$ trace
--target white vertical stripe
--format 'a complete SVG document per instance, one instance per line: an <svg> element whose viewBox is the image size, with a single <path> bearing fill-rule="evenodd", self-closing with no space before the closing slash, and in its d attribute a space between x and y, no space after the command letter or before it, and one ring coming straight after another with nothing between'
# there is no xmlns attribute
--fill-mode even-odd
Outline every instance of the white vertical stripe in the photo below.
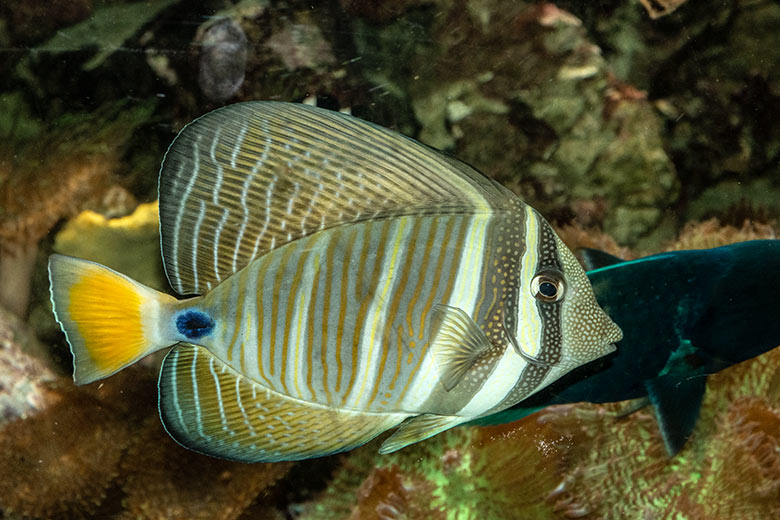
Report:
<svg viewBox="0 0 780 520"><path fill-rule="evenodd" d="M235 381L236 401L238 406L240 410L245 424L251 436L256 436L256 432L250 421L242 402L240 393L241 389L240 386L241 378L237 377Z"/></svg>
<svg viewBox="0 0 780 520"><path fill-rule="evenodd" d="M531 291L531 283L538 265L539 258L538 251L541 228L539 219L535 213L530 207L526 206L526 250L520 264L521 268L519 280L517 315L515 321L517 328L516 334L518 343L522 350L530 356L535 356L539 351L542 334L542 324L540 316L538 315L537 302Z"/></svg>
<svg viewBox="0 0 780 520"><path fill-rule="evenodd" d="M198 349L193 349L193 356L191 368L191 375L193 390L192 394L193 396L193 405L195 409L198 432L203 439L208 438L203 429L201 410L198 395L197 375L196 370L198 353Z"/></svg>
<svg viewBox="0 0 780 520"><path fill-rule="evenodd" d="M506 347L503 354L499 360L489 378L464 408L459 411L458 415L470 417L478 416L501 402L517 384L519 376L527 363L510 347Z"/></svg>
<svg viewBox="0 0 780 520"><path fill-rule="evenodd" d="M220 191L223 180L223 167L217 160L215 152L221 132L221 127L217 127L210 150L210 157L214 163L216 179L212 192L212 198L214 205L219 205L218 200L218 195Z"/></svg>
<svg viewBox="0 0 780 520"><path fill-rule="evenodd" d="M219 408L222 425L222 430L226 432L230 431L228 426L223 404L222 399L221 391L221 387L219 382L219 378L214 368L215 363L215 359L211 356L209 359L209 368L215 383L216 389L216 398Z"/></svg>
<svg viewBox="0 0 780 520"><path fill-rule="evenodd" d="M216 227L213 241L214 273L217 282L221 282L222 278L219 271L218 260L219 262L219 243L222 231L229 215L228 209L223 209L222 215L219 222Z"/></svg>
<svg viewBox="0 0 780 520"><path fill-rule="evenodd" d="M180 425L183 430L189 432L189 428L185 421L178 397L178 383L177 379L178 375L177 369L178 365L179 351L174 349L170 355L172 365L170 370L171 376L170 380L171 382L171 392L172 390L174 404Z"/></svg>
<svg viewBox="0 0 780 520"><path fill-rule="evenodd" d="M309 301L317 296L313 293L314 277L319 277L318 266L322 263L328 241L312 239L308 239L302 245L301 251L306 250L311 251L302 270L302 278L295 294L291 294L287 296L297 303L294 310L291 323L286 325L290 328L289 338L291 343L287 366L285 368L290 396L308 400L313 398L305 382L306 364L307 359L303 354L313 347L307 343L307 329L309 313Z"/></svg>
<svg viewBox="0 0 780 520"><path fill-rule="evenodd" d="M199 144L201 136L197 134L193 147L193 166L189 181L186 186L181 200L178 204L178 212L175 218L175 223L173 229L173 250L172 257L176 272L175 278L178 292L182 292L183 290L179 273L178 242L181 231L181 222L185 208L196 179L199 174L200 163L199 156ZM184 161L181 162L183 168Z"/></svg>
<svg viewBox="0 0 780 520"><path fill-rule="evenodd" d="M250 214L247 201L251 185L255 178L259 170L263 167L268 156L271 144L271 140L267 137L268 131L268 123L264 118L261 122L261 126L266 136L264 140L264 148L261 155L254 165L250 173L243 183L240 200L243 211L243 220L237 236L236 245L233 261L233 272L237 271L237 262L245 231L250 218ZM253 258L257 252L262 233L260 233L255 242L255 246L252 255ZM266 208L267 213L270 208Z"/></svg>
<svg viewBox="0 0 780 520"><path fill-rule="evenodd" d="M264 380L258 368L258 361L259 351L262 347L262 338L258 337L259 331L259 316L262 309L262 301L258 301L258 292L263 290L258 284L258 280L260 261L251 264L247 271L245 297L243 302L238 302L246 318L246 330L243 331L244 342L243 346L245 361L248 368L245 373L257 381Z"/></svg>
<svg viewBox="0 0 780 520"><path fill-rule="evenodd" d="M262 278L258 275L256 289L258 300L264 311L259 317L263 322L263 327L264 334L258 338L258 353L272 388L280 388L280 378L277 370L274 376L269 376L275 360L271 359L270 353L271 349L271 330L278 325L272 321L272 306L278 306L280 302L279 295L273 294L274 279L278 270L284 268L281 264L282 254L269 255L266 271ZM284 331L277 331L277 341L281 340L279 333ZM280 349L276 348L276 354L280 355ZM258 262L264 262L265 257Z"/></svg>
<svg viewBox="0 0 780 520"><path fill-rule="evenodd" d="M196 291L200 292L198 277L197 257L198 249L198 239L200 231L200 228L205 217L206 207L205 201L201 200L200 203L200 209L193 229L192 244L192 266L193 284Z"/></svg>
<svg viewBox="0 0 780 520"><path fill-rule="evenodd" d="M238 156L246 134L248 127L245 122L241 127L236 139L235 145L234 145L231 157L231 167L235 169L237 167L236 160Z"/></svg>
<svg viewBox="0 0 780 520"><path fill-rule="evenodd" d="M537 267L540 230L540 223L535 213L530 207L526 205L526 249L520 264L521 268L518 295L517 338L520 346L527 354L534 355L538 352L541 339L542 322L537 309L535 297L531 293L530 286ZM458 414L472 416L478 415L500 403L516 385L519 377L527 362L516 353L514 349L507 346L503 354L489 378L482 387Z"/></svg>

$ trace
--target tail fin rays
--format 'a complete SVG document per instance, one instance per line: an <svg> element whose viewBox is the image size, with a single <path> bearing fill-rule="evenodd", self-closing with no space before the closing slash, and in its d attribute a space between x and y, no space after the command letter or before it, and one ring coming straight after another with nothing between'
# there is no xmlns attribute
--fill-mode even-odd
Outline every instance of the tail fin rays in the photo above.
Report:
<svg viewBox="0 0 780 520"><path fill-rule="evenodd" d="M159 323L160 307L176 302L173 297L156 291L110 269L90 261L52 254L49 261L49 270L51 299L56 319L65 333L73 355L74 381L78 384L85 384L107 377L147 355L171 344L161 337Z"/></svg>

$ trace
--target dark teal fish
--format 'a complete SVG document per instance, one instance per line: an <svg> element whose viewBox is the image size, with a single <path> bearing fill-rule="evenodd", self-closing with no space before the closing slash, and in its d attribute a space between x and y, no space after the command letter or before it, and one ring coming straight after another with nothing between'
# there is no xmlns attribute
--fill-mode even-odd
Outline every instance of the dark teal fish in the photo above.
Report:
<svg viewBox="0 0 780 520"><path fill-rule="evenodd" d="M708 375L766 352L780 345L780 240L757 240L712 249L669 252L631 261L625 261L596 250L584 250L587 273L600 305L623 330L624 336L615 352L572 372L543 391L511 408L480 420L478 424L499 424L517 420L548 405L579 402L605 403L647 397L654 408L668 453L672 456L684 446L697 421Z"/></svg>

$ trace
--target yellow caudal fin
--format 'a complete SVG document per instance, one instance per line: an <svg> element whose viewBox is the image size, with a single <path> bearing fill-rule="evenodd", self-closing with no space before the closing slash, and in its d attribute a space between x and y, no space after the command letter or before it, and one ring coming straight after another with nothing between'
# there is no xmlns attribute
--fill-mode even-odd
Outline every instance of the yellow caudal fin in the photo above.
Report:
<svg viewBox="0 0 780 520"><path fill-rule="evenodd" d="M172 343L161 337L159 322L160 311L177 301L172 297L156 291L110 269L90 261L59 255L52 255L49 260L49 271L51 298L55 316L66 336L73 356L74 380L77 384L84 384L107 377L143 357Z"/></svg>

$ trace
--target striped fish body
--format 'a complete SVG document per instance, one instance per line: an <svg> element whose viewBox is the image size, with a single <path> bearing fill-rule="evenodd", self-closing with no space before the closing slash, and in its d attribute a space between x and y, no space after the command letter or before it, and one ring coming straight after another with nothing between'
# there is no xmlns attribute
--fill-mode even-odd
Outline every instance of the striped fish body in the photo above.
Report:
<svg viewBox="0 0 780 520"><path fill-rule="evenodd" d="M112 373L146 353L179 342L164 361L159 383L161 417L169 433L183 445L205 453L239 460L260 461L307 458L350 449L407 420L383 445L381 451L392 451L458 424L511 406L583 363L610 352L622 334L598 306L583 271L543 218L519 199L466 166L403 137L347 116L295 105L262 102L236 105L206 115L181 132L166 156L159 181L163 256L170 281L179 294L204 294L181 302L140 289L135 321L148 341L103 367L94 362L108 347L90 348L93 336L65 304L69 299L85 297L84 280L96 276L94 263L81 274L77 260L53 258L50 267L54 308L72 346L76 382L87 382ZM108 281L117 273L98 273ZM117 286L134 282L117 278Z"/></svg>

